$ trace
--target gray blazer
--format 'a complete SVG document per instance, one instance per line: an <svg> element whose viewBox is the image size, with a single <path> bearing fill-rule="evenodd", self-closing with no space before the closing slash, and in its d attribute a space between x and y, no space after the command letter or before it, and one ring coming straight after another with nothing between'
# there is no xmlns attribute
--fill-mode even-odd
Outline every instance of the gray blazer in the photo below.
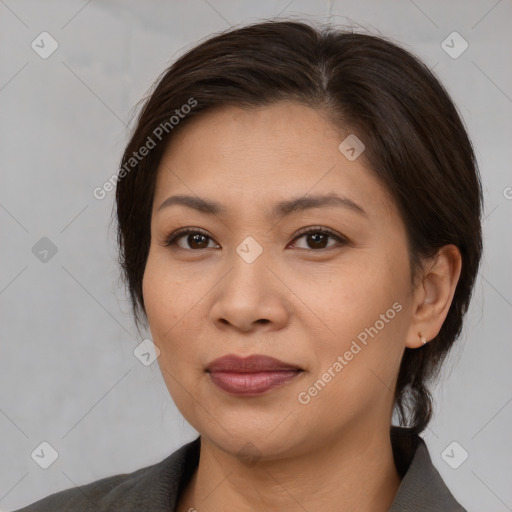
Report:
<svg viewBox="0 0 512 512"><path fill-rule="evenodd" d="M128 474L121 474L109 477L84 485L55 493L14 512L166 512L175 511L179 493L185 487L198 465L200 448L200 436L193 441L183 446L160 462ZM467 512L454 498L433 465L425 443L419 435L409 433L405 428L391 427L391 438L396 466L402 481L391 507L388 512Z"/></svg>

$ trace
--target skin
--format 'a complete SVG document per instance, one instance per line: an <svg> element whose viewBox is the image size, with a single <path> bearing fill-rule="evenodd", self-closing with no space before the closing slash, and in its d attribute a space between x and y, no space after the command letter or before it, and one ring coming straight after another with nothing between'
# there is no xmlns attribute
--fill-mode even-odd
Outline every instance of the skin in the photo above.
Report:
<svg viewBox="0 0 512 512"><path fill-rule="evenodd" d="M178 510L218 511L388 511L400 484L392 454L389 432L393 405L393 392L404 347L422 347L418 331L428 340L435 337L446 317L460 273L460 253L454 245L446 246L432 259L424 261L424 274L415 286L411 281L405 228L392 198L367 167L363 157L350 162L337 148L346 136L317 110L299 104L282 102L252 110L226 107L205 113L184 126L167 147L158 171L151 225L151 244L143 281L144 300L153 341L160 350L159 364L170 395L187 421L201 434L200 464L179 500ZM304 370L296 379L257 397L240 397L226 393L213 384L205 369L210 361L226 354L265 354L296 365ZM376 323L396 302L402 307L335 376L307 404L299 403L298 394L308 390L349 348L360 333ZM347 207L323 206L272 219L268 215L274 204L282 200L336 191L364 208L365 216ZM169 195L186 194L216 201L227 209L223 214L209 215L179 204L158 210ZM319 249L315 238L296 234L304 227L329 228L348 240L344 244L331 237ZM256 260L248 264L235 250L250 235L264 250ZM208 235L198 243L185 234L174 246L164 246L168 235L183 227L199 228Z"/></svg>

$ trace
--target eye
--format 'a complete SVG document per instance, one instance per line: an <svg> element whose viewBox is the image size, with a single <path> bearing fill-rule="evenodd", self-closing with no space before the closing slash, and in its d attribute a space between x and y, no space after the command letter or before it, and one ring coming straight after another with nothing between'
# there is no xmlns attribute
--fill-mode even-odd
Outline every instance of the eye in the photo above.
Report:
<svg viewBox="0 0 512 512"><path fill-rule="evenodd" d="M347 239L327 228L317 227L305 228L308 230L300 232L299 236L294 239L294 242L303 238L305 239L306 247L300 247L298 248L309 250L319 250L328 249L336 245L336 241L340 244L345 245L348 243ZM329 238L333 240L335 243L328 245Z"/></svg>
<svg viewBox="0 0 512 512"><path fill-rule="evenodd" d="M182 249L207 249L209 244L209 240L212 241L211 237L202 231L197 229L183 228L173 233L165 240L164 245L167 246L176 246ZM184 238L184 243L189 245L184 247L179 242Z"/></svg>
<svg viewBox="0 0 512 512"><path fill-rule="evenodd" d="M330 248L338 243L344 245L348 243L347 239L333 231L327 228L317 227L311 227L304 230L294 239L294 243L298 240L304 238L307 246L297 248L317 251ZM210 243L214 241L208 234L196 228L183 228L173 233L165 239L164 246L175 246L182 249L189 250L199 250L211 248ZM218 243L212 248L219 248ZM329 245L329 238L333 243Z"/></svg>

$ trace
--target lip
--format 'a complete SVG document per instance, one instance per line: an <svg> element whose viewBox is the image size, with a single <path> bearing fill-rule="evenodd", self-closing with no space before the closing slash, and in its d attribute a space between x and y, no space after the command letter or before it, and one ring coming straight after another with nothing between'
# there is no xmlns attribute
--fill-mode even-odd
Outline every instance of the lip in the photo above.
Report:
<svg viewBox="0 0 512 512"><path fill-rule="evenodd" d="M205 370L209 372L226 372L249 373L303 370L294 364L284 362L272 357L263 355L253 355L246 357L242 357L232 354L230 354L211 361Z"/></svg>
<svg viewBox="0 0 512 512"><path fill-rule="evenodd" d="M256 396L281 386L293 380L304 371L297 366L265 355L254 355L244 358L231 354L214 360L208 366L206 370L214 384L221 389L231 394L249 396Z"/></svg>

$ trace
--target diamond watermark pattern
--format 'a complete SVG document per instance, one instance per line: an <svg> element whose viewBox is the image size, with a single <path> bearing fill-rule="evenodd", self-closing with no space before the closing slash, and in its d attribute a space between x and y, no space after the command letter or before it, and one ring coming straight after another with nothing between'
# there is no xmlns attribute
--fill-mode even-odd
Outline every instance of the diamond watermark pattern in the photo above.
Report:
<svg viewBox="0 0 512 512"><path fill-rule="evenodd" d="M32 248L32 252L42 263L46 263L57 253L58 249L52 241L46 237L42 237Z"/></svg>
<svg viewBox="0 0 512 512"><path fill-rule="evenodd" d="M43 59L49 58L57 49L59 44L48 32L44 31L34 39L31 44L32 49Z"/></svg>
<svg viewBox="0 0 512 512"><path fill-rule="evenodd" d="M58 457L58 453L48 442L44 441L39 444L34 450L31 454L32 459L43 469L47 469L56 461Z"/></svg>
<svg viewBox="0 0 512 512"><path fill-rule="evenodd" d="M263 249L253 237L248 236L240 243L236 249L236 252L249 264L253 262L260 256L263 251Z"/></svg>
<svg viewBox="0 0 512 512"><path fill-rule="evenodd" d="M261 458L261 453L259 449L252 443L248 442L238 451L237 455L242 462L249 467L254 466Z"/></svg>
<svg viewBox="0 0 512 512"><path fill-rule="evenodd" d="M351 134L345 138L338 147L339 151L350 161L354 161L365 151L365 146L361 140L354 134Z"/></svg>
<svg viewBox="0 0 512 512"><path fill-rule="evenodd" d="M449 444L441 454L441 456L446 463L453 469L457 469L459 467L465 462L469 455L467 451L466 451L458 442L454 441Z"/></svg>
<svg viewBox="0 0 512 512"><path fill-rule="evenodd" d="M441 48L453 59L457 59L466 51L469 46L468 42L461 36L458 32L454 31L447 36L445 40L441 44Z"/></svg>
<svg viewBox="0 0 512 512"><path fill-rule="evenodd" d="M155 345L151 339L144 339L134 350L133 352L136 358L145 366L149 366L159 357L160 353L159 348Z"/></svg>

